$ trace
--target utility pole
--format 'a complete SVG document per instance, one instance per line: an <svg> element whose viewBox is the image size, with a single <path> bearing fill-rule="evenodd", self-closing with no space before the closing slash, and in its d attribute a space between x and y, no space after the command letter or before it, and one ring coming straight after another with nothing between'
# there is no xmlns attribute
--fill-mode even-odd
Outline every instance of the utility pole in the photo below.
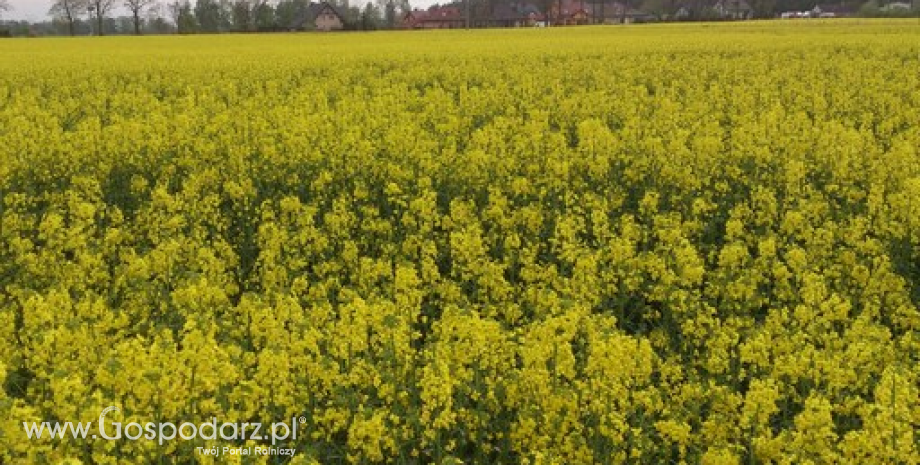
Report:
<svg viewBox="0 0 920 465"><path fill-rule="evenodd" d="M471 23L471 18L470 14L471 10L470 4L471 0L465 0L465 25L466 29L470 29Z"/></svg>

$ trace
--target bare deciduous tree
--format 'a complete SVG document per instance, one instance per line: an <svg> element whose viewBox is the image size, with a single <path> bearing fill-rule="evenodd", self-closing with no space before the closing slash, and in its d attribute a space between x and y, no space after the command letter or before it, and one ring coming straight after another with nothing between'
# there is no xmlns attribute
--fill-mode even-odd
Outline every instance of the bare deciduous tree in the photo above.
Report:
<svg viewBox="0 0 920 465"><path fill-rule="evenodd" d="M91 13L95 15L95 19L97 24L97 34L100 36L104 35L104 21L109 12L115 7L115 0L88 0L88 7Z"/></svg>
<svg viewBox="0 0 920 465"><path fill-rule="evenodd" d="M141 16L144 11L155 4L155 0L124 0L123 5L130 11L132 15L135 35L141 35Z"/></svg>
<svg viewBox="0 0 920 465"><path fill-rule="evenodd" d="M87 12L87 8L88 4L86 0L54 0L48 14L56 19L67 22L68 31L71 36L75 35L75 23L83 14Z"/></svg>
<svg viewBox="0 0 920 465"><path fill-rule="evenodd" d="M173 21L177 27L177 31L181 33L181 27L180 23L182 18L182 4L178 1L172 1L167 4L167 12L169 16Z"/></svg>
<svg viewBox="0 0 920 465"><path fill-rule="evenodd" d="M7 0L0 0L0 14L13 10L12 9Z"/></svg>
<svg viewBox="0 0 920 465"><path fill-rule="evenodd" d="M176 0L167 4L167 10L170 17L176 25L177 33L181 34L193 32L194 24L194 16L192 12L192 8L189 0Z"/></svg>

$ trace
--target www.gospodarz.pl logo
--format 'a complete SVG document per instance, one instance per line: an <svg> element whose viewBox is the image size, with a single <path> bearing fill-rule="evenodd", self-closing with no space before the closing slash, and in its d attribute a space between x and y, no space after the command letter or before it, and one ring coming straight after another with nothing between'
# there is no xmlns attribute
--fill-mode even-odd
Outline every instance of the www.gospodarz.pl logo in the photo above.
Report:
<svg viewBox="0 0 920 465"><path fill-rule="evenodd" d="M121 411L118 407L110 406L102 411L98 419L98 432L93 434L93 422L53 422L23 422L23 426L29 439L40 439L47 437L54 439L63 439L69 437L76 439L89 439L120 440L125 439L133 441L142 440L156 441L161 445L168 441L179 439L187 441L197 439L210 440L243 441L252 440L261 441L270 439L273 446L280 441L293 441L297 439L298 424L302 425L307 421L304 417L292 418L290 422L279 422L271 423L269 428L263 428L263 423L251 422L238 423L230 422L219 423L216 417L207 422L196 424L189 422L183 422L177 425L171 422L147 422L143 424L136 422L124 424L117 422L105 423L105 418L109 413Z"/></svg>

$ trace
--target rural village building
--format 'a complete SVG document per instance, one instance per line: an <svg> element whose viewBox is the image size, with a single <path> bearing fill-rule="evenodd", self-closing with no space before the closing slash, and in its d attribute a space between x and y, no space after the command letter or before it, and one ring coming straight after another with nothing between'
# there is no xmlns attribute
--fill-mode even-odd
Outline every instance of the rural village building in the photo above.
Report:
<svg viewBox="0 0 920 465"><path fill-rule="evenodd" d="M748 2L744 0L719 0L714 6L713 8L720 18L739 20L753 19L754 14L754 10Z"/></svg>
<svg viewBox="0 0 920 465"><path fill-rule="evenodd" d="M811 11L811 17L822 18L848 17L855 16L857 12L854 8L845 4L816 4L814 8Z"/></svg>
<svg viewBox="0 0 920 465"><path fill-rule="evenodd" d="M500 4L495 6L489 25L495 27L532 27L540 25L544 25L546 20L544 15L536 5L531 3L515 2L508 4Z"/></svg>
<svg viewBox="0 0 920 465"><path fill-rule="evenodd" d="M581 0L562 0L553 2L553 5L549 12L549 17L551 25L584 25L589 24L589 13L586 7L586 2Z"/></svg>
<svg viewBox="0 0 920 465"><path fill-rule="evenodd" d="M411 29L446 29L463 28L466 24L466 19L463 11L459 5L449 5L447 6L435 6L425 10L417 9L406 13L403 18L403 27Z"/></svg>
<svg viewBox="0 0 920 465"><path fill-rule="evenodd" d="M490 12L484 12L477 8L471 10L470 27L516 27L559 26L643 22L653 21L657 19L654 15L629 6L621 1L607 0L553 0L547 12L540 8L548 3L542 0L530 1L493 2ZM447 29L464 28L467 24L466 11L462 2L457 2L446 5L436 5L426 9L416 9L405 14L401 19L400 26L405 29ZM718 0L710 7L721 19L744 20L753 18L754 10L746 0ZM679 12L674 18L682 17ZM690 14L685 10L685 16Z"/></svg>
<svg viewBox="0 0 920 465"><path fill-rule="evenodd" d="M301 31L308 30L325 31L340 30L344 29L344 19L332 5L324 1L319 3L312 2L303 10L296 17L290 28L293 31Z"/></svg>
<svg viewBox="0 0 920 465"><path fill-rule="evenodd" d="M618 23L648 22L655 19L653 15L635 8L629 7L623 3L616 1L603 1L605 2L586 3L586 10L592 23L605 23L603 24Z"/></svg>

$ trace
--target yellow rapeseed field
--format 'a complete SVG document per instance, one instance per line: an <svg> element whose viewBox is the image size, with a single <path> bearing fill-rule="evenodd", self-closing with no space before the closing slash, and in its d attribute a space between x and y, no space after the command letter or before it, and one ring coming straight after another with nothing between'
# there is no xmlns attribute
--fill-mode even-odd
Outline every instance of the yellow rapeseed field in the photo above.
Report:
<svg viewBox="0 0 920 465"><path fill-rule="evenodd" d="M840 20L475 31L4 40L0 47L0 463L504 463L919 464L920 454L920 27L917 21ZM295 457L209 456L202 449L273 445L266 439L28 438L29 422L93 422L111 405L110 422L272 422L298 419L299 433L274 445L296 448Z"/></svg>

